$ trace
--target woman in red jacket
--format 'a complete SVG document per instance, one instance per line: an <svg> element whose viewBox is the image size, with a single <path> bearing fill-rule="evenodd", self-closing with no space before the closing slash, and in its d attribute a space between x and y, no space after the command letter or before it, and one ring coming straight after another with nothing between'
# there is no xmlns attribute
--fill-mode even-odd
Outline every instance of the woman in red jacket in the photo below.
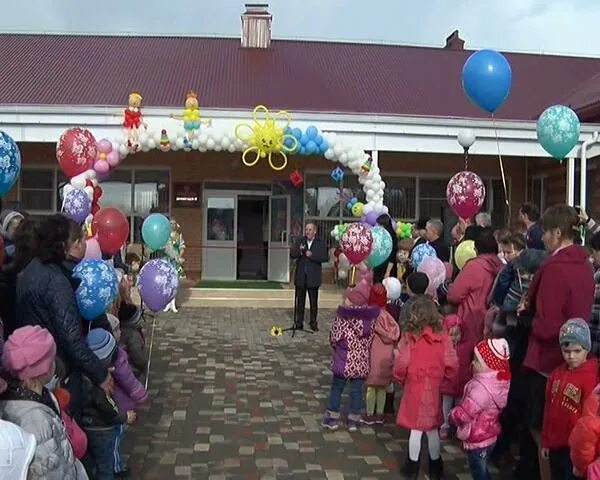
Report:
<svg viewBox="0 0 600 480"><path fill-rule="evenodd" d="M561 326L570 318L582 318L589 322L594 298L594 284L592 268L588 253L575 242L579 234L579 218L575 209L564 204L559 204L547 209L542 217L543 241L549 256L535 275L528 293L527 306L533 314L532 328L528 343L527 353L523 364L527 403L527 416L530 420L530 426L534 438L539 446L543 417L546 383L551 372L562 363L562 355L558 339Z"/></svg>

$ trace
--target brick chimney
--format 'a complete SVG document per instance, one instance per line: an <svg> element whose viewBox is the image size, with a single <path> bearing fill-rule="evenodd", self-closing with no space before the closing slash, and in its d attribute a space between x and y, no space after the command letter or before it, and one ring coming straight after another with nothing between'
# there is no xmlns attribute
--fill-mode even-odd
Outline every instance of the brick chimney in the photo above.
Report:
<svg viewBox="0 0 600 480"><path fill-rule="evenodd" d="M455 30L451 35L447 37L446 42L445 49L456 50L464 50L465 41L459 37L459 30Z"/></svg>
<svg viewBox="0 0 600 480"><path fill-rule="evenodd" d="M260 4L250 3L245 5L245 12L241 15L242 27L241 43L243 48L253 48L266 49L270 47L271 41L271 30L272 16L268 9L268 4Z"/></svg>

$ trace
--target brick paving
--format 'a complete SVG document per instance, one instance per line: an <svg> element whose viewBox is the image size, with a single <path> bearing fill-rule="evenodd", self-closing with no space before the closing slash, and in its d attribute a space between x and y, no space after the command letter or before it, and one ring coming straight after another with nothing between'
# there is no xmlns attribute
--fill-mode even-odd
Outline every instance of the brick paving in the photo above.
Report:
<svg viewBox="0 0 600 480"><path fill-rule="evenodd" d="M271 325L286 326L291 323L291 311L276 309L203 309L183 308L177 315L161 314L157 317L149 389L151 403L139 412L139 422L127 434L125 448L134 477L141 479L231 479L250 480L269 479L384 480L401 478L397 470L407 454L407 432L389 423L383 426L363 427L355 434L342 427L335 432L322 429L319 424L325 406L330 384L328 333L331 312L321 311L321 331L313 335L299 333L293 339L289 333L279 337L270 336ZM456 442L445 442L442 447L447 479L470 479L463 453Z"/></svg>

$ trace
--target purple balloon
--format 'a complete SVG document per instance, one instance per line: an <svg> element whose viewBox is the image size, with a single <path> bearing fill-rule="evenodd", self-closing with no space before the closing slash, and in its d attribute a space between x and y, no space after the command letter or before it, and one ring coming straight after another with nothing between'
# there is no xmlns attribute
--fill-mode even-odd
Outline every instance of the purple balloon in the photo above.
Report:
<svg viewBox="0 0 600 480"><path fill-rule="evenodd" d="M365 222L374 227L377 223L377 218L379 217L379 213L375 211L372 211L365 215Z"/></svg>
<svg viewBox="0 0 600 480"><path fill-rule="evenodd" d="M168 261L161 259L154 259L146 263L140 271L139 278L139 292L142 299L149 309L156 312L162 309L172 301L176 296L179 283L179 277L177 271Z"/></svg>
<svg viewBox="0 0 600 480"><path fill-rule="evenodd" d="M366 220L366 216L364 215L362 215L360 219L360 223L367 223Z"/></svg>
<svg viewBox="0 0 600 480"><path fill-rule="evenodd" d="M396 231L397 229L397 220L393 218L392 219L392 227L393 231Z"/></svg>
<svg viewBox="0 0 600 480"><path fill-rule="evenodd" d="M85 221L91 210L92 204L91 200L86 192L81 189L74 189L67 194L64 201L63 212L69 218L78 223L82 223Z"/></svg>

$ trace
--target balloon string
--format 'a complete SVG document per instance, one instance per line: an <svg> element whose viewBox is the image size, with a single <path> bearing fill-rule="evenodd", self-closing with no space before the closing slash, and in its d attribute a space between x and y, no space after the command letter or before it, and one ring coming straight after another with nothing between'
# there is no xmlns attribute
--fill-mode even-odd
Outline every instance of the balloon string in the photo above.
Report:
<svg viewBox="0 0 600 480"><path fill-rule="evenodd" d="M465 166L464 170L467 171L468 169L468 160L469 158L468 149L465 148L464 151L464 158Z"/></svg>
<svg viewBox="0 0 600 480"><path fill-rule="evenodd" d="M502 178L504 194L505 199L505 203L508 208L509 205L509 200L507 186L506 177L500 148L498 132L495 120L494 114L492 112L492 118L495 135L498 154L500 169Z"/></svg>

